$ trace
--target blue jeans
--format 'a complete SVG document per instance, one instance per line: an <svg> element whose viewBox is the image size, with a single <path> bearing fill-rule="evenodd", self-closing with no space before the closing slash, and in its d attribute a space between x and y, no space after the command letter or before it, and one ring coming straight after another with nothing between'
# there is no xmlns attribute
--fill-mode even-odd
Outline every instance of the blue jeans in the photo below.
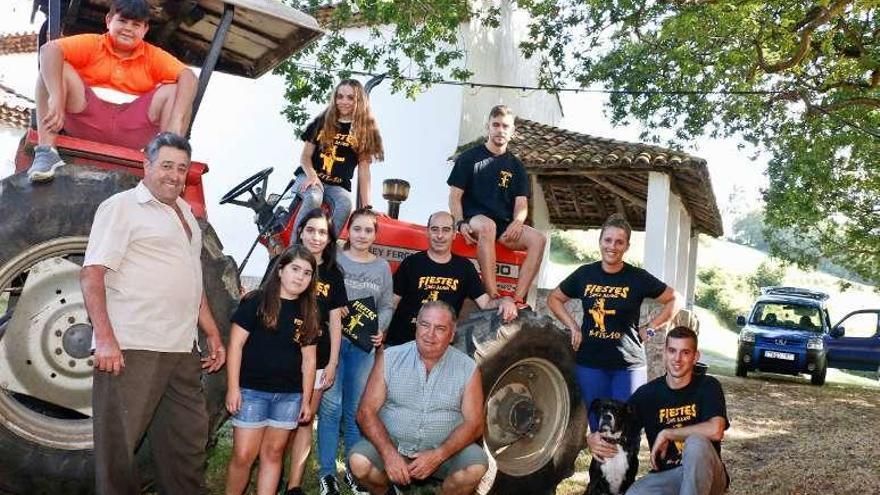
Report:
<svg viewBox="0 0 880 495"><path fill-rule="evenodd" d="M646 368L628 369L613 369L609 370L576 365L576 375L584 403L588 409L595 398L610 398L626 402L635 390L647 382L647 375ZM589 414L590 431L596 431L598 427L598 418L593 414Z"/></svg>
<svg viewBox="0 0 880 495"><path fill-rule="evenodd" d="M317 445L320 477L336 474L336 457L339 441L341 423L344 434L345 454L346 463L350 454L351 448L363 438L356 421L356 414L365 385L374 361L374 354L364 352L343 336L335 384L329 389L324 391L319 409L319 418L317 428Z"/></svg>
<svg viewBox="0 0 880 495"><path fill-rule="evenodd" d="M303 200L294 224L294 232L305 215L315 208L321 207L322 203L327 203L330 208L334 231L337 239L347 221L352 209L351 193L342 187L333 185L323 184L323 191L318 187L312 186L300 193L300 189L307 176L303 174L297 176L292 190Z"/></svg>

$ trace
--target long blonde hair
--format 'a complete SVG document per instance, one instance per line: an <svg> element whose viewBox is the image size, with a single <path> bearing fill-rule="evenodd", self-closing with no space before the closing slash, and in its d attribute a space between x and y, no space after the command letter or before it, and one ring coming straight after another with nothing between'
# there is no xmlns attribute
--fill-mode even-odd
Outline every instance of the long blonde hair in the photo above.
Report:
<svg viewBox="0 0 880 495"><path fill-rule="evenodd" d="M319 138L319 142L322 147L331 146L337 131L339 115L336 105L336 96L340 86L349 86L354 90L355 100L350 133L353 139L353 147L358 156L359 161L366 157L374 161L384 161L384 151L381 136L375 119L370 108L369 99L361 83L354 79L344 79L335 87L328 107L323 114L323 122Z"/></svg>

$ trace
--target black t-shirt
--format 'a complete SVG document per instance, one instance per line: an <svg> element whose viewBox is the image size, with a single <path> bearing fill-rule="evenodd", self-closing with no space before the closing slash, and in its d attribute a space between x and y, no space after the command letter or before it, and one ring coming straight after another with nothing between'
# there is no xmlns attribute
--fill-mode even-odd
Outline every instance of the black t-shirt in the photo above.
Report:
<svg viewBox="0 0 880 495"><path fill-rule="evenodd" d="M311 158L311 164L317 175L323 183L342 187L351 192L351 180L358 162L358 158L355 148L355 138L350 132L352 123L337 123L337 132L330 146L323 146L320 141L323 123L323 117L317 117L307 127L301 136L302 140L314 144L315 148ZM300 175L305 173L300 166L294 174Z"/></svg>
<svg viewBox="0 0 880 495"><path fill-rule="evenodd" d="M446 184L463 189L462 203L463 213L466 218L481 214L497 221L510 222L513 218L513 210L516 196L530 197L530 191L527 173L520 160L508 151L498 156L492 154L485 145L479 145L464 152L457 158Z"/></svg>
<svg viewBox="0 0 880 495"><path fill-rule="evenodd" d="M704 422L714 417L724 417L726 430L729 426L724 393L718 380L713 377L705 375L694 375L691 383L683 388L675 390L668 387L665 375L655 379L636 390L628 401L635 409L639 427L645 429L649 444L653 446L657 436L661 430L668 428L678 428ZM660 471L674 468L680 465L684 442L670 442L664 460L658 459L658 466ZM721 441L712 441L713 445L720 456L721 452Z"/></svg>
<svg viewBox="0 0 880 495"><path fill-rule="evenodd" d="M316 289L317 299L320 321L319 329L320 333L317 342L317 369L324 369L329 361L330 353L329 317L331 310L343 307L348 303L343 275L339 268L329 269L326 262L318 266L318 275Z"/></svg>
<svg viewBox="0 0 880 495"><path fill-rule="evenodd" d="M645 298L656 298L664 292L667 285L643 269L627 264L617 273L609 274L602 269L600 261L581 266L560 283L559 288L567 297L581 299L584 314L582 326L582 342L577 354L577 363L583 366L606 369L632 369L645 366L646 362L638 331L641 304Z"/></svg>
<svg viewBox="0 0 880 495"><path fill-rule="evenodd" d="M453 255L450 261L442 264L432 261L425 250L406 257L401 263L394 275L394 293L401 298L390 324L386 341L388 345L399 345L415 339L415 319L423 303L428 301L441 300L449 304L458 313L467 298L475 300L485 293L481 280L473 264L464 257Z"/></svg>
<svg viewBox="0 0 880 495"><path fill-rule="evenodd" d="M270 332L263 324L257 312L263 294L259 292L243 299L231 320L248 332L248 338L244 344L240 374L240 387L268 392L295 393L302 393L302 362L301 347L298 341L302 322L299 300L282 300L278 317L277 328Z"/></svg>

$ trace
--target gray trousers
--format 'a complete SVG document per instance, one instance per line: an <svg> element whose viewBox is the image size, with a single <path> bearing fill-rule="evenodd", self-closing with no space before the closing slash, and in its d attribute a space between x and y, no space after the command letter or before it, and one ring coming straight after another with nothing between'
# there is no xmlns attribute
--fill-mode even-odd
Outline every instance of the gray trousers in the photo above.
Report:
<svg viewBox="0 0 880 495"><path fill-rule="evenodd" d="M135 453L144 439L148 437L161 494L199 495L206 493L204 473L208 435L208 419L204 394L202 389L200 360L197 353L168 353L127 349L123 354L125 366L119 376L95 370L94 374L93 395L96 489L97 495L132 495L141 493Z"/></svg>
<svg viewBox="0 0 880 495"><path fill-rule="evenodd" d="M727 476L721 460L710 441L706 437L699 435L690 435L685 442L681 466L670 470L648 474L634 483L625 494L629 495L719 495L726 492Z"/></svg>

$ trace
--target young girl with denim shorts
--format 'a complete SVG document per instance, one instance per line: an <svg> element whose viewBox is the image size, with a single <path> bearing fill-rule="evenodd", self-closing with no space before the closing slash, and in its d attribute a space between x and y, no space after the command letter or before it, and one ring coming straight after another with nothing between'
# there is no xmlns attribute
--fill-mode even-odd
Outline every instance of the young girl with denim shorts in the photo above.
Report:
<svg viewBox="0 0 880 495"><path fill-rule="evenodd" d="M245 296L233 317L227 361L227 383L226 406L233 418L233 450L227 473L226 494L242 494L247 486L253 461L259 456L257 493L261 495L275 494L281 473L283 453L291 432L302 422L309 422L312 415L311 402L316 370L316 344L319 321L316 299L316 280L317 264L313 255L302 246L294 246L278 257L261 288Z"/></svg>

